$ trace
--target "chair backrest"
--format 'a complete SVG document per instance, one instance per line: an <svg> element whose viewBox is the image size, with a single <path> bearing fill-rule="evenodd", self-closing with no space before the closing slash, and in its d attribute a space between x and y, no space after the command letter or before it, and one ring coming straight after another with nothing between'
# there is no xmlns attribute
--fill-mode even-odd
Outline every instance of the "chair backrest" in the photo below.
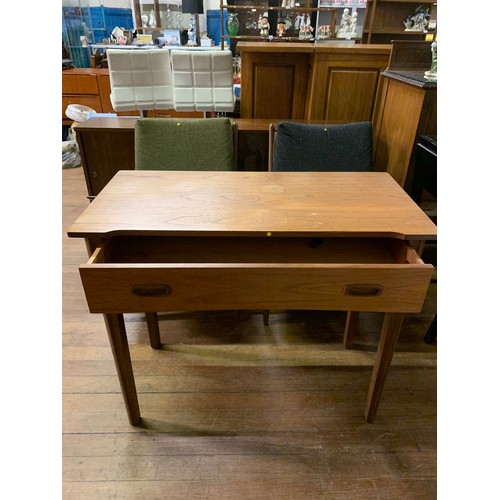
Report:
<svg viewBox="0 0 500 500"><path fill-rule="evenodd" d="M170 60L170 54L168 50L156 49L108 49L107 55L111 89L110 98L114 111L123 111L163 109L170 109L174 107L173 99L172 80Z"/></svg>
<svg viewBox="0 0 500 500"><path fill-rule="evenodd" d="M139 118L135 126L135 168L139 170L236 170L236 159L237 129L228 118L186 118L182 119L174 118Z"/></svg>
<svg viewBox="0 0 500 500"><path fill-rule="evenodd" d="M281 122L274 128L271 124L269 154L269 170L276 171L366 171L371 170L372 160L372 129L371 122L360 122L344 124L324 125L308 124L293 122Z"/></svg>
<svg viewBox="0 0 500 500"><path fill-rule="evenodd" d="M174 101L174 109L178 111L233 112L235 103L233 89L233 74L232 55L231 51L209 51L177 50L173 49L171 53L172 77Z"/></svg>

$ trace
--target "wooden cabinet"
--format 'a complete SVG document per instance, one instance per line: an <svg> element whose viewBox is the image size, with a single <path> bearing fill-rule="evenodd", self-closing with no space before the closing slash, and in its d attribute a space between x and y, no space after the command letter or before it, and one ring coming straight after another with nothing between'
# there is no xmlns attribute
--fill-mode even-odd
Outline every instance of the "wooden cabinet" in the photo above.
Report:
<svg viewBox="0 0 500 500"><path fill-rule="evenodd" d="M303 119L337 121L341 122L371 120L380 79L380 73L387 68L391 50L391 45L307 44L294 43L280 44L241 42L239 48L241 55L241 118Z"/></svg>
<svg viewBox="0 0 500 500"><path fill-rule="evenodd" d="M420 0L368 0L363 33L363 43L391 43L392 40L426 40L426 33L410 31L405 31L404 21L407 17L412 15L418 7L422 6L423 9L428 9L432 20L435 20L437 15L437 2L427 2ZM435 34L435 29L428 33Z"/></svg>
<svg viewBox="0 0 500 500"><path fill-rule="evenodd" d="M393 45L389 66L382 76L373 124L374 138L374 166L379 170L389 172L398 183L409 191L412 183L417 140L420 135L437 136L437 82L426 80L425 71L431 67L431 42L396 41Z"/></svg>
<svg viewBox="0 0 500 500"><path fill-rule="evenodd" d="M113 113L119 116L140 116L140 111L133 111L117 112L113 109L110 98L111 91L109 75L109 70L106 68L73 68L62 71L62 121L63 125L70 125L74 122L66 117L65 112L69 104L78 104L90 107L98 113ZM153 117L169 117L200 118L205 115L201 112L178 112L172 109L170 110L154 110L148 111L148 116Z"/></svg>
<svg viewBox="0 0 500 500"><path fill-rule="evenodd" d="M98 78L103 70L82 68L73 68L62 71L62 120L64 125L71 125L73 121L66 117L65 113L66 109L69 104L78 104L90 107L99 113L112 111L106 105L104 109L101 98L102 94Z"/></svg>

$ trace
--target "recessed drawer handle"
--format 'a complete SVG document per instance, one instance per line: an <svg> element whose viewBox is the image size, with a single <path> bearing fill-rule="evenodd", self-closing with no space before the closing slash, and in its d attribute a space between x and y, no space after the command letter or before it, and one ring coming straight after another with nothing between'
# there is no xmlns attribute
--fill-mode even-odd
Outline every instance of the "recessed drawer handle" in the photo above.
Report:
<svg viewBox="0 0 500 500"><path fill-rule="evenodd" d="M343 291L344 295L351 296L377 296L381 294L383 290L383 286L379 285L365 284L351 284L345 286Z"/></svg>
<svg viewBox="0 0 500 500"><path fill-rule="evenodd" d="M171 294L171 287L168 285L132 285L132 293L137 296L145 297L149 297L166 296Z"/></svg>

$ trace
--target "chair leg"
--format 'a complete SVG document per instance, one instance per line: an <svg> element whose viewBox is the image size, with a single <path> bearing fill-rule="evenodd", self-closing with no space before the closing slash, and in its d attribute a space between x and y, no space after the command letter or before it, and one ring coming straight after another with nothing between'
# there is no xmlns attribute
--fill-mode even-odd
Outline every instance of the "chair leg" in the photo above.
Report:
<svg viewBox="0 0 500 500"><path fill-rule="evenodd" d="M358 325L359 312L355 311L348 311L345 326L343 341L344 347L347 349L351 349L353 345L355 337L357 333Z"/></svg>
<svg viewBox="0 0 500 500"><path fill-rule="evenodd" d="M161 341L160 336L158 318L157 313L146 313L146 319L148 331L150 342L151 347L155 349L160 349L161 345Z"/></svg>
<svg viewBox="0 0 500 500"><path fill-rule="evenodd" d="M269 326L269 310L263 310L263 322L264 326Z"/></svg>

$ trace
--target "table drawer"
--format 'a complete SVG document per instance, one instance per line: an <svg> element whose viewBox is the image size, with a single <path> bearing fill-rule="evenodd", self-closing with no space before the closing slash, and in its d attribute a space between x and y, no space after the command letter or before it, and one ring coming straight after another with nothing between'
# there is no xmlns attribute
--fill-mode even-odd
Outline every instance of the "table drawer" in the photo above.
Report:
<svg viewBox="0 0 500 500"><path fill-rule="evenodd" d="M320 239L296 238L159 238L138 238L132 243L120 238L110 238L95 251L87 264L80 266L80 272L90 311L94 313L147 312L186 310L268 309L322 309L383 312L420 312L434 268L422 262L413 248L404 241L386 239Z"/></svg>

